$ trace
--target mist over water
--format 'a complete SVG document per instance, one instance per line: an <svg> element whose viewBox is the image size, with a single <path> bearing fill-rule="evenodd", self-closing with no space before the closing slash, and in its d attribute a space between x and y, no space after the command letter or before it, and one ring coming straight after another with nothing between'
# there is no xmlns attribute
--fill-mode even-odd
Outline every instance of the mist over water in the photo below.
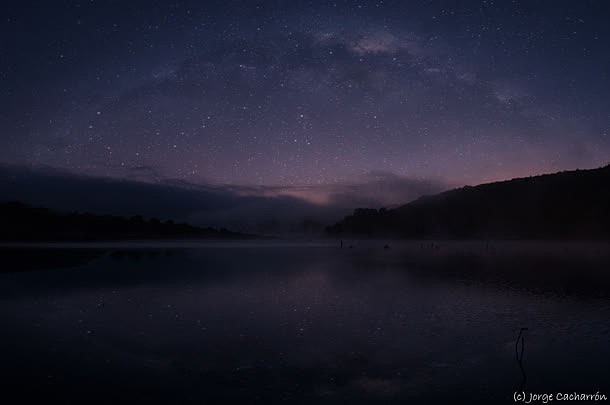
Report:
<svg viewBox="0 0 610 405"><path fill-rule="evenodd" d="M400 403L404 401L508 403L523 379L515 357L515 341L521 327L527 327L523 363L527 376L526 391L610 393L607 365L610 358L610 276L606 275L610 257L607 244L446 243L392 242L387 250L382 242L346 241L342 249L338 243L165 243L93 245L83 248L3 250L6 273L0 274L1 370L5 396L40 402L107 402L144 400L152 402L202 402L206 401L360 403L381 400Z"/></svg>

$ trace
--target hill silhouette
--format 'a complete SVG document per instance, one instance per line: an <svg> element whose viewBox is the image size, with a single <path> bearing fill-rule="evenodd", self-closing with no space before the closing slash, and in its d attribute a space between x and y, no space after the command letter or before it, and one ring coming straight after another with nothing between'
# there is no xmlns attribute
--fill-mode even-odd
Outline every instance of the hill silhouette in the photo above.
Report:
<svg viewBox="0 0 610 405"><path fill-rule="evenodd" d="M472 187L468 186L421 198L395 209L356 209L354 213L336 224L325 228L328 235L339 236L384 237L423 239L431 238L464 239L610 239L610 165L598 169L569 171L479 185Z"/></svg>
<svg viewBox="0 0 610 405"><path fill-rule="evenodd" d="M44 208L33 207L20 202L6 202L0 204L0 241L80 241L103 240L139 239L185 238L232 239L244 239L253 238L253 235L232 232L225 229L204 228L192 226L184 223L175 223L170 220L163 222L156 218L146 219L139 215L128 218L111 215L97 215L89 213L79 213L75 212L63 214Z"/></svg>

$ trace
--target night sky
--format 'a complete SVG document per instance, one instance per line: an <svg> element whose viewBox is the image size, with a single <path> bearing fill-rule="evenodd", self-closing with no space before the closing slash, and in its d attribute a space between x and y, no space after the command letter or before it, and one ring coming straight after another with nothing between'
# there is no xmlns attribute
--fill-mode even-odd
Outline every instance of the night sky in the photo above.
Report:
<svg viewBox="0 0 610 405"><path fill-rule="evenodd" d="M4 2L1 19L0 76L0 164L56 168L80 174L146 181L175 179L191 183L270 187L323 186L384 176L438 181L458 186L571 169L599 167L608 163L610 155L610 9L604 1L480 1L382 1L191 2L81 1Z"/></svg>

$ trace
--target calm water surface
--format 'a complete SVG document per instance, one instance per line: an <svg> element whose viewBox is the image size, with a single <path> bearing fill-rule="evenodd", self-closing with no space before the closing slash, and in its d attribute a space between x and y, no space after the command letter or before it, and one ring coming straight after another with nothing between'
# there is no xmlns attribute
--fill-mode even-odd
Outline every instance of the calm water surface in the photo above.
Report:
<svg viewBox="0 0 610 405"><path fill-rule="evenodd" d="M2 396L27 403L210 402L366 403L376 401L426 403L512 403L513 393L524 380L515 356L515 341L521 327L527 327L523 364L526 373L525 390L538 393L610 393L610 293L608 244L565 246L474 243L394 243L386 250L381 242L349 242L341 249L334 243L174 243L118 244L29 249L5 248L1 250L4 272L0 274L0 347Z"/></svg>

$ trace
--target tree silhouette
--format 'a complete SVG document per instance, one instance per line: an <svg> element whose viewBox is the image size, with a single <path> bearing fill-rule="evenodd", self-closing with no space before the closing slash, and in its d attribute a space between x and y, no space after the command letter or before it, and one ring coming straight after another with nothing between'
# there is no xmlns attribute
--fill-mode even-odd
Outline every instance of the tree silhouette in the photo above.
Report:
<svg viewBox="0 0 610 405"><path fill-rule="evenodd" d="M385 236L404 238L445 238L456 239L479 238L524 239L610 239L610 165L598 169L573 171L511 180L451 190L437 195L424 197L393 210L359 208L336 224L325 228L329 235L339 236L351 234L370 237Z"/></svg>
<svg viewBox="0 0 610 405"><path fill-rule="evenodd" d="M105 240L128 239L181 238L251 238L252 235L237 233L224 229L202 228L184 224L177 224L170 220L163 222L156 218L152 218L147 221L141 216L137 215L127 218L109 215L99 215L73 212L65 214L56 213L45 208L35 208L20 202L0 203L0 240L7 241L46 241L69 240Z"/></svg>

